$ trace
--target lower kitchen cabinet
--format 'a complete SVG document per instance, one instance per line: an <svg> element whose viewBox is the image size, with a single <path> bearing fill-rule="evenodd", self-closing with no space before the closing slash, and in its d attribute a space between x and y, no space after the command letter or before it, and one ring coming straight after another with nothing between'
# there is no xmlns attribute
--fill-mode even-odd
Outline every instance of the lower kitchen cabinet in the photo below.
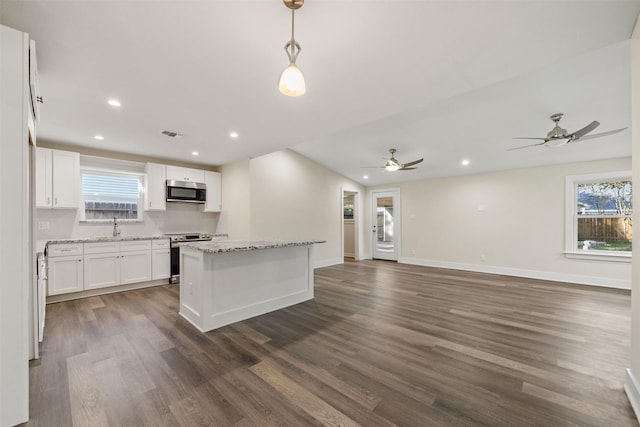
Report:
<svg viewBox="0 0 640 427"><path fill-rule="evenodd" d="M170 249L154 249L152 252L152 280L154 280L170 278L171 274L170 261L171 263Z"/></svg>
<svg viewBox="0 0 640 427"><path fill-rule="evenodd" d="M124 284L151 281L151 267L152 263L151 258L151 252L147 250L145 251L134 251L121 253L120 258L120 284Z"/></svg>
<svg viewBox="0 0 640 427"><path fill-rule="evenodd" d="M85 266L84 271L84 289L93 289L120 285L120 252L113 253L86 254L84 257Z"/></svg>
<svg viewBox="0 0 640 427"><path fill-rule="evenodd" d="M82 291L84 288L84 280L83 259L82 255L71 255L67 256L50 257L48 260L48 295L54 295Z"/></svg>
<svg viewBox="0 0 640 427"><path fill-rule="evenodd" d="M48 266L49 270L48 295L55 295L136 283L141 283L159 279L166 279L170 277L170 243L168 239L154 240L111 241L69 244L53 244L49 246Z"/></svg>

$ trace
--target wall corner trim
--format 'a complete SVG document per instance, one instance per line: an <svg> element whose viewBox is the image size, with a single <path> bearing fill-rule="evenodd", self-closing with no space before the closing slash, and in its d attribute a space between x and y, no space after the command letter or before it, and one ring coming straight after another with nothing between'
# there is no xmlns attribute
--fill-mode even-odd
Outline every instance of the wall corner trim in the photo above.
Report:
<svg viewBox="0 0 640 427"><path fill-rule="evenodd" d="M615 279L603 277L579 275L544 271L495 266L460 263L453 262L402 257L398 262L403 263L431 267L460 270L502 275L562 282L603 287L630 290L631 288L631 279Z"/></svg>
<svg viewBox="0 0 640 427"><path fill-rule="evenodd" d="M627 377L627 381L624 386L624 389L639 422L640 420L640 384L636 381L634 376L630 369L626 369Z"/></svg>

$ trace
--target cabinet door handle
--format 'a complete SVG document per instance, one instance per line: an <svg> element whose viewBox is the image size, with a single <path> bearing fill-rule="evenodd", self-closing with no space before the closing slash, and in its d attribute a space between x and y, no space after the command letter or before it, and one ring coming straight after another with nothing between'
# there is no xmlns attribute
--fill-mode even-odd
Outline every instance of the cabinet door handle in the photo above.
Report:
<svg viewBox="0 0 640 427"><path fill-rule="evenodd" d="M54 205L57 205L58 204L57 199L57 197L55 197L54 200Z"/></svg>
<svg viewBox="0 0 640 427"><path fill-rule="evenodd" d="M78 259L78 262L81 262L82 260L83 259Z"/></svg>
<svg viewBox="0 0 640 427"><path fill-rule="evenodd" d="M51 198L49 197L47 197L47 203L46 201L47 205L51 203Z"/></svg>

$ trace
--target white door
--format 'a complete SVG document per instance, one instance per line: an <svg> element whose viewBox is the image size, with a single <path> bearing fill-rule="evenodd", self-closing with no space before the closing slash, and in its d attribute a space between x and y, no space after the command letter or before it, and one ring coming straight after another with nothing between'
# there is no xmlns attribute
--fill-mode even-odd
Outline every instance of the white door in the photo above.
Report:
<svg viewBox="0 0 640 427"><path fill-rule="evenodd" d="M391 260L398 261L400 250L400 227L399 190L391 190L389 191L378 191L372 192L372 226L373 258L378 259Z"/></svg>

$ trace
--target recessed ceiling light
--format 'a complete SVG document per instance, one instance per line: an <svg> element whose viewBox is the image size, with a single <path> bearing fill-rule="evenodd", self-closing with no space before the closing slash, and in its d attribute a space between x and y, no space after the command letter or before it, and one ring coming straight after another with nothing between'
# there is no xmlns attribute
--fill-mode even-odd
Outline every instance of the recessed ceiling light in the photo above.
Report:
<svg viewBox="0 0 640 427"><path fill-rule="evenodd" d="M239 134L236 132L230 132L229 136L232 138L238 138Z"/></svg>
<svg viewBox="0 0 640 427"><path fill-rule="evenodd" d="M461 161L461 164L464 166L466 166L470 164L470 161L466 159L465 159Z"/></svg>
<svg viewBox="0 0 640 427"><path fill-rule="evenodd" d="M118 100L114 99L109 99L108 102L109 105L115 107L121 107L121 103Z"/></svg>
<svg viewBox="0 0 640 427"><path fill-rule="evenodd" d="M365 179L365 180L369 178L366 174L365 176L364 174L363 179Z"/></svg>
<svg viewBox="0 0 640 427"><path fill-rule="evenodd" d="M101 135L96 135L95 134L94 139L99 140L104 140L104 137Z"/></svg>
<svg viewBox="0 0 640 427"><path fill-rule="evenodd" d="M199 154L200 153L196 151L192 151L191 155L192 154L194 156L198 156Z"/></svg>

